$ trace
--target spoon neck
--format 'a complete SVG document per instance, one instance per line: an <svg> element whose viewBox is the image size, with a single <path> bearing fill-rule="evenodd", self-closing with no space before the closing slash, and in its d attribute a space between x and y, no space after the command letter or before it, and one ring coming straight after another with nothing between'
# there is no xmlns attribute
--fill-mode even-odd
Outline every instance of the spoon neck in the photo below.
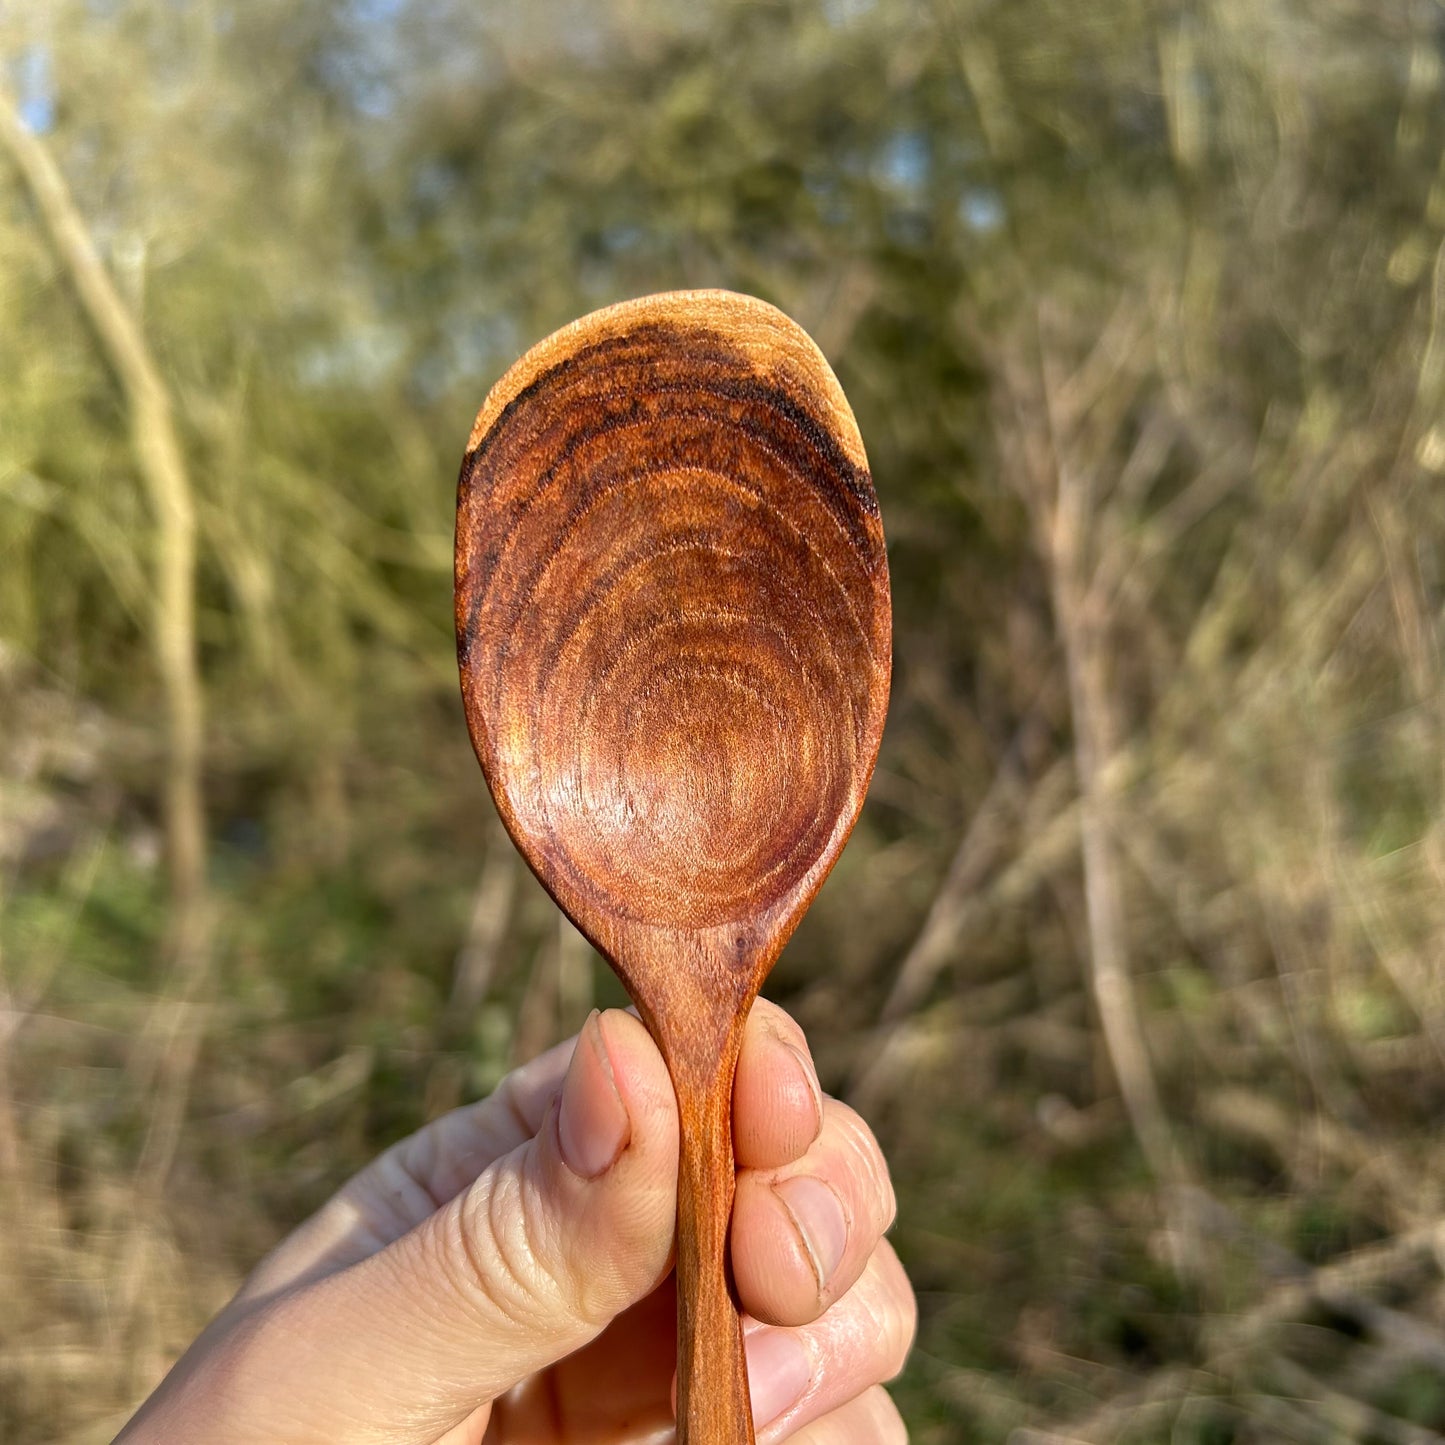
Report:
<svg viewBox="0 0 1445 1445"><path fill-rule="evenodd" d="M686 1006L661 1010L646 1020L665 1058L680 1103L710 1112L721 1111L721 1125L729 1125L733 1078L752 999L710 1007Z"/></svg>

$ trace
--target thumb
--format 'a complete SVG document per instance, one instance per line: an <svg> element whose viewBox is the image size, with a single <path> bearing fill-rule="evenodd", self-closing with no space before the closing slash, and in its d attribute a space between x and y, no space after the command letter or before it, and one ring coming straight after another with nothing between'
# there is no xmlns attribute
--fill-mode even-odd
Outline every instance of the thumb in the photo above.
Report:
<svg viewBox="0 0 1445 1445"><path fill-rule="evenodd" d="M580 1035L562 1087L536 1135L493 1163L465 1190L409 1233L363 1261L274 1302L277 1329L260 1332L285 1342L286 1374L311 1387L325 1380L346 1439L432 1440L471 1411L593 1339L613 1317L652 1291L666 1274L673 1237L678 1151L677 1106L664 1062L641 1022L624 1012L591 1015Z"/></svg>

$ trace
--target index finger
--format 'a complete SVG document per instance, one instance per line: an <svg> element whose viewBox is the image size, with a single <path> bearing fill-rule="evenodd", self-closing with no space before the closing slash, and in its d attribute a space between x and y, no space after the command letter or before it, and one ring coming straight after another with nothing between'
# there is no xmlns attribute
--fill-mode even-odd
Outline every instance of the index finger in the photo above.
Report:
<svg viewBox="0 0 1445 1445"><path fill-rule="evenodd" d="M768 1169L781 1167L801 1158L821 1133L823 1118L822 1094L809 1047L801 1027L779 1006L761 997L754 1002L745 1030L734 1082L733 1123L735 1163L739 1169Z"/></svg>

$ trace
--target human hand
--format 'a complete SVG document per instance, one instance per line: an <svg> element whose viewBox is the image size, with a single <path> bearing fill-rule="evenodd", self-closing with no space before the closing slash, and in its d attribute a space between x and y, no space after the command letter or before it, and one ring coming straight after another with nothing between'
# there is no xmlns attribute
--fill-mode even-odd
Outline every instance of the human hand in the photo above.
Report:
<svg viewBox="0 0 1445 1445"><path fill-rule="evenodd" d="M645 1028L629 1013L610 1011L590 1018L580 1034L508 1076L489 1098L443 1117L385 1152L267 1257L123 1431L116 1445L203 1439L215 1445L300 1445L304 1442L391 1445L640 1445L672 1439L676 1304L671 1269L678 1154L678 1113L665 1065ZM734 1090L735 1148L739 1172L730 1239L760 1445L868 1445L905 1440L904 1426L881 1384L900 1369L915 1328L914 1295L884 1234L896 1207L886 1164L869 1129L849 1107L822 1095L801 1029L782 1009L759 999L747 1024Z"/></svg>

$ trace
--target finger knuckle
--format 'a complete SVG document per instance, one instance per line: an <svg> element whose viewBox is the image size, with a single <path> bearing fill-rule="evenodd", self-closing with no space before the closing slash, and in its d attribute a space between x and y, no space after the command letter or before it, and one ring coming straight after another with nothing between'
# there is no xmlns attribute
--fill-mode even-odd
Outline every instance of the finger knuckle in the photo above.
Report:
<svg viewBox="0 0 1445 1445"><path fill-rule="evenodd" d="M873 1131L857 1112L839 1101L829 1100L829 1122L847 1171L861 1181L869 1219L876 1232L881 1235L891 1227L896 1217L897 1207L896 1197L887 1163Z"/></svg>
<svg viewBox="0 0 1445 1445"><path fill-rule="evenodd" d="M543 1252L532 1231L526 1203L518 1197L522 1181L505 1175L481 1181L444 1214L440 1264L456 1293L467 1306L485 1317L523 1323L547 1317L549 1298L556 1290L552 1272L543 1266Z"/></svg>
<svg viewBox="0 0 1445 1445"><path fill-rule="evenodd" d="M912 1289L893 1251L886 1244L881 1246L870 1270L873 1277L868 1300L871 1322L876 1331L878 1364L881 1370L880 1381L892 1380L902 1371L913 1344L917 1328L917 1305Z"/></svg>

